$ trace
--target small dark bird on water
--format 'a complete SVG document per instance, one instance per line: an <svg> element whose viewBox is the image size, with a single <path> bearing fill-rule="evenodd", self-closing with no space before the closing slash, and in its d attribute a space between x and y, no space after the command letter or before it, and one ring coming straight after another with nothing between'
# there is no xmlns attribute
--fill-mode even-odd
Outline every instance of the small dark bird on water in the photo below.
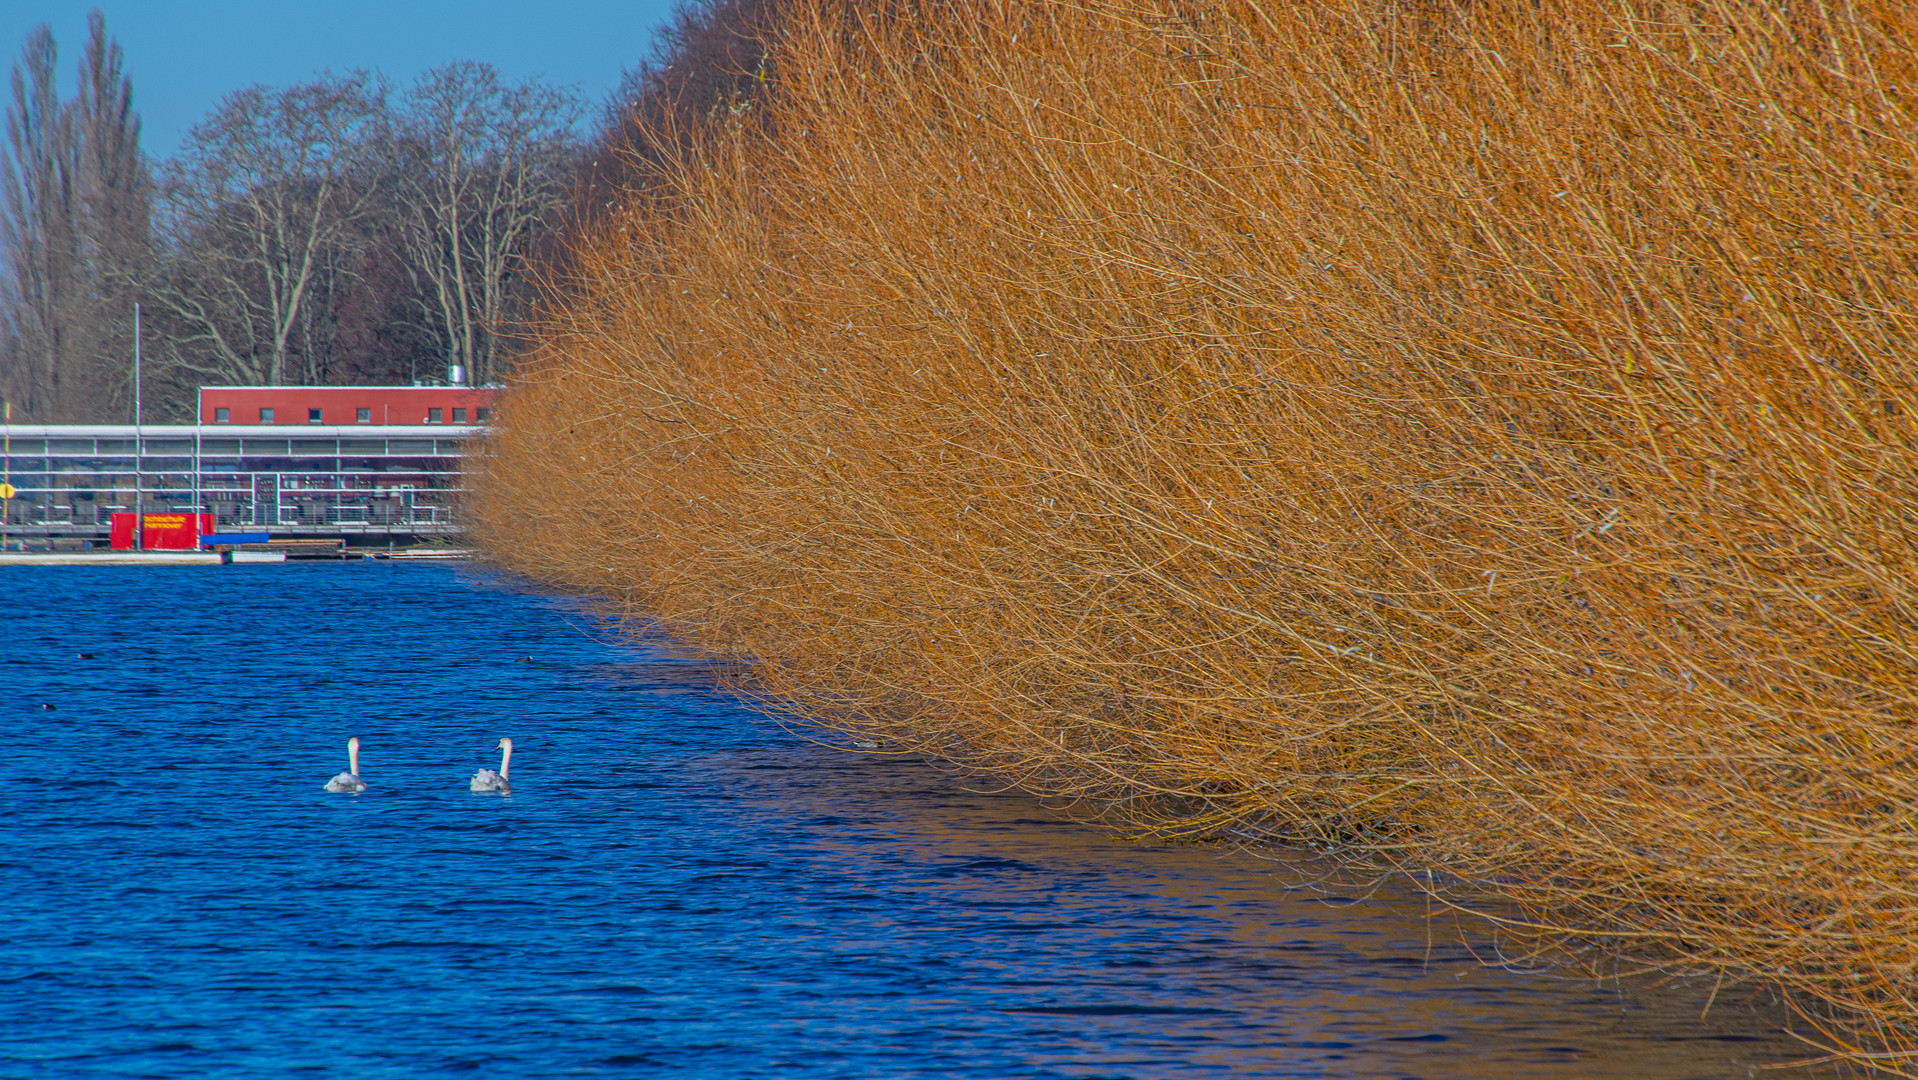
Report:
<svg viewBox="0 0 1918 1080"><path fill-rule="evenodd" d="M95 654L83 652L77 654L77 659L84 660L90 660L95 659Z"/></svg>
<svg viewBox="0 0 1918 1080"><path fill-rule="evenodd" d="M49 703L42 703L40 706L41 709L47 711L57 711L57 706Z"/></svg>
<svg viewBox="0 0 1918 1080"><path fill-rule="evenodd" d="M513 663L531 662L532 658L529 656L524 656L513 661Z"/></svg>

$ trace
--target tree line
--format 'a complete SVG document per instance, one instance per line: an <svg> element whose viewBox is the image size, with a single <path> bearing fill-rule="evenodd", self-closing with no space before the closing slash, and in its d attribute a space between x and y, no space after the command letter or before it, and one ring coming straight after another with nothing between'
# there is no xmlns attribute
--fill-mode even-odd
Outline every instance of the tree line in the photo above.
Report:
<svg viewBox="0 0 1918 1080"><path fill-rule="evenodd" d="M124 422L131 413L134 305L141 305L147 413L153 419L191 419L194 387L201 384L360 383L440 379L456 364L477 384L501 378L510 360L512 319L527 299L532 256L561 223L589 148L574 130L584 106L575 90L537 80L510 82L488 64L464 61L444 65L397 90L378 72L327 73L289 87L254 86L231 93L190 132L178 155L157 162L144 154L123 53L97 10L90 15L74 93L63 97L57 85L58 47L48 26L30 33L12 70L0 164L0 389L18 422Z"/></svg>

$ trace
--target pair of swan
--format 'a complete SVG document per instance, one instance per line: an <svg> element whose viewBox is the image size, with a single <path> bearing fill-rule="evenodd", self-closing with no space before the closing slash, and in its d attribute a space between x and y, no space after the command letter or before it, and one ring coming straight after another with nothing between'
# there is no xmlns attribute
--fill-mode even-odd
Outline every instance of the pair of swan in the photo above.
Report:
<svg viewBox="0 0 1918 1080"><path fill-rule="evenodd" d="M476 793L486 792L511 793L509 770L513 747L511 738L502 738L495 748L503 753L499 770L481 769L473 776L468 789ZM324 791L332 793L357 793L366 791L368 786L359 776L359 755L360 741L357 736L348 739L349 770L336 775L324 785Z"/></svg>

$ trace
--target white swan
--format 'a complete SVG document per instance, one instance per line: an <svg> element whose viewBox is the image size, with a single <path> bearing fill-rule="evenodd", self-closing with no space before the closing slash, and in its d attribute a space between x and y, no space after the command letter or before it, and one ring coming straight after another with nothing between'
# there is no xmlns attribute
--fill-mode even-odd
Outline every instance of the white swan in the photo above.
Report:
<svg viewBox="0 0 1918 1080"><path fill-rule="evenodd" d="M349 759L349 771L338 774L325 784L324 790L333 793L358 793L367 790L367 785L359 776L358 762L360 743L358 737L350 737L347 744Z"/></svg>
<svg viewBox="0 0 1918 1080"><path fill-rule="evenodd" d="M497 792L510 795L509 769L513 748L512 739L503 737L495 748L502 752L502 758L499 770L481 769L472 778L469 787L471 792Z"/></svg>

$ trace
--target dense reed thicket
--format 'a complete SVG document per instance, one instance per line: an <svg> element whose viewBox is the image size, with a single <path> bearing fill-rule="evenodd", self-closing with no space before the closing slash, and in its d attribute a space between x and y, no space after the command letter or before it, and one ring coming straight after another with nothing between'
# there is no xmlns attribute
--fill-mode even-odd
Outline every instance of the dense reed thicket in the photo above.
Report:
<svg viewBox="0 0 1918 1080"><path fill-rule="evenodd" d="M659 163L574 254L477 478L484 543L509 566L562 586L601 593L695 647L747 664L754 693L805 718L988 771L1153 831L1308 841L1464 895L1502 896L1507 925L1540 941L1601 940L1662 965L1788 987L1818 1040L1842 1056L1909 1073L1918 1063L1918 734L1914 169L1918 15L1901 3L1561 0L1445 5L1385 0L897 3L878 18L822 0L790 0L767 47L772 81Z"/></svg>

